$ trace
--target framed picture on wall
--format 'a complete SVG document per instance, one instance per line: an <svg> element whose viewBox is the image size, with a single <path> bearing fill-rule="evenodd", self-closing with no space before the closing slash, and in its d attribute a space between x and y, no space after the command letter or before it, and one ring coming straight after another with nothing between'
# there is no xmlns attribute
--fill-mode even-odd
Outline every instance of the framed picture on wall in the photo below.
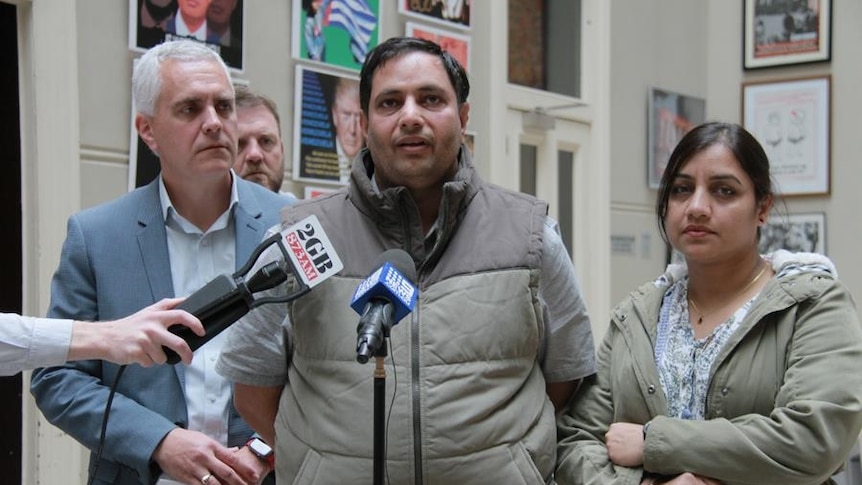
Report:
<svg viewBox="0 0 862 485"><path fill-rule="evenodd" d="M744 0L744 20L743 65L744 69L752 69L815 62L829 61L831 57L831 0L773 0L766 2L759 0Z"/></svg>
<svg viewBox="0 0 862 485"><path fill-rule="evenodd" d="M649 89L648 116L648 137L647 177L649 187L655 189L659 188L661 178L672 152L682 137L695 126L705 121L705 99L697 98L654 87Z"/></svg>
<svg viewBox="0 0 862 485"><path fill-rule="evenodd" d="M405 26L405 36L423 39L432 41L440 45L443 50L447 51L461 63L465 70L469 71L470 36L458 34L412 22L407 22Z"/></svg>
<svg viewBox="0 0 862 485"><path fill-rule="evenodd" d="M292 46L294 59L311 61L357 71L361 68L369 51L378 45L381 20L379 0L293 0Z"/></svg>
<svg viewBox="0 0 862 485"><path fill-rule="evenodd" d="M828 194L830 190L830 76L817 77L771 82L751 82L743 84L742 95L743 126L758 139L769 157L771 170L777 184L776 190L783 195L803 195Z"/></svg>
<svg viewBox="0 0 862 485"><path fill-rule="evenodd" d="M453 27L466 30L470 28L471 0L398 0L398 4L399 12L403 15L449 27Z"/></svg>
<svg viewBox="0 0 862 485"><path fill-rule="evenodd" d="M293 166L293 180L343 185L347 183L353 159L364 145L364 136L360 127L359 81L357 76L348 76L332 71L301 66L296 67L294 126L294 153L297 161Z"/></svg>
<svg viewBox="0 0 862 485"><path fill-rule="evenodd" d="M826 249L825 230L825 213L799 213L797 214L789 214L784 216L773 214L768 221L766 225L762 227L759 248L760 253L764 254L779 249L802 252L809 252L825 254Z"/></svg>
<svg viewBox="0 0 862 485"><path fill-rule="evenodd" d="M127 189L131 191L139 187L146 185L157 177L160 172L160 162L158 157L154 154L140 137L135 129L133 120L130 137L130 147L129 170L128 185Z"/></svg>
<svg viewBox="0 0 862 485"><path fill-rule="evenodd" d="M211 0L207 8L206 2L179 2L175 0L129 0L129 48L134 51L142 52L164 41L182 38L190 38L206 44L218 53L229 67L242 72L244 55L244 0Z"/></svg>

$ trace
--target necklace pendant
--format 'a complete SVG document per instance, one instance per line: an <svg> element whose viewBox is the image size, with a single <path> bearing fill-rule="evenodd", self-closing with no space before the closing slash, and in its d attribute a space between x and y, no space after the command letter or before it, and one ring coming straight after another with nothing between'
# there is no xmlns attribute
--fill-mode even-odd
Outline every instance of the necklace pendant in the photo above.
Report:
<svg viewBox="0 0 862 485"><path fill-rule="evenodd" d="M702 324L703 320L703 316L701 315L698 319L697 323L700 324Z"/></svg>

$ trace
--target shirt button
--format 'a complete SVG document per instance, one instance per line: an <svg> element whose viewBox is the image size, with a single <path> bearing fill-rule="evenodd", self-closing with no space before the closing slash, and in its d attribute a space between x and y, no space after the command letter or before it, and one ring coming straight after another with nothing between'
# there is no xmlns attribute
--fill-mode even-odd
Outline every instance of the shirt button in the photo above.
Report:
<svg viewBox="0 0 862 485"><path fill-rule="evenodd" d="M655 386L653 385L649 385L647 390L649 394L655 394Z"/></svg>
<svg viewBox="0 0 862 485"><path fill-rule="evenodd" d="M720 392L721 392L722 395L725 396L729 393L729 388L727 387L723 387Z"/></svg>

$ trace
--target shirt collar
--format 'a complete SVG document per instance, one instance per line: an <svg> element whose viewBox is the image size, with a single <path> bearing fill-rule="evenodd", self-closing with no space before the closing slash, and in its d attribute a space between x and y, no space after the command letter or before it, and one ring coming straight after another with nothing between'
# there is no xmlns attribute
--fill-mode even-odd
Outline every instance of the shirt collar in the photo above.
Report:
<svg viewBox="0 0 862 485"><path fill-rule="evenodd" d="M163 178L160 173L158 177L159 191L159 195L162 211L163 220L167 222L170 214L179 214L174 207L169 195L164 184ZM237 178L233 170L230 170L231 178L231 188L230 203L226 212L230 212L238 202L238 197Z"/></svg>

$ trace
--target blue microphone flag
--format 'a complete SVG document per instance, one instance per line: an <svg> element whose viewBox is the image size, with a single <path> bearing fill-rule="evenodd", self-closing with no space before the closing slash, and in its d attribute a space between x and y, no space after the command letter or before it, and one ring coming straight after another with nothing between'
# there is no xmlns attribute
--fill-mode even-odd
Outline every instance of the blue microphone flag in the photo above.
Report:
<svg viewBox="0 0 862 485"><path fill-rule="evenodd" d="M418 291L411 281L395 267L392 263L387 261L372 274L360 283L355 291L350 305L358 314L362 315L366 305L370 300L378 298L390 301L394 305L393 320L396 324L399 321L414 309L418 298Z"/></svg>

